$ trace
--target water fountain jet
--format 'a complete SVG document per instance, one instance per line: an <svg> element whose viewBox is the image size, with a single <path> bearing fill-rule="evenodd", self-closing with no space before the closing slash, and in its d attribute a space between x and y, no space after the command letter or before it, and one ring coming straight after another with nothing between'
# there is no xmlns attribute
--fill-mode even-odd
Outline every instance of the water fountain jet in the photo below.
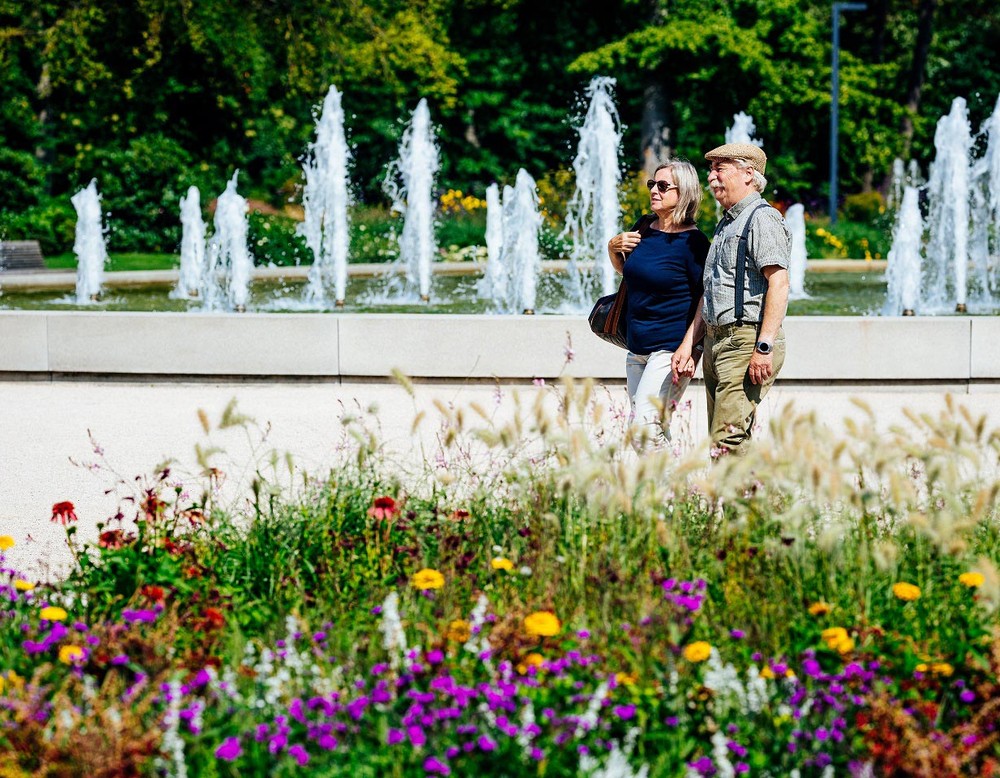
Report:
<svg viewBox="0 0 1000 778"><path fill-rule="evenodd" d="M71 197L71 201L77 213L74 249L77 259L76 299L78 304L96 301L100 298L105 267L108 257L104 237L100 201L95 178L84 188Z"/></svg>
<svg viewBox="0 0 1000 778"><path fill-rule="evenodd" d="M305 295L308 302L321 305L325 302L328 288L332 287L335 303L338 307L343 307L346 290L349 243L349 225L348 208L351 201L348 170L350 161L350 153L344 129L344 114L341 102L341 94L332 84L325 98L316 131L317 136L303 167L305 182L303 191L304 221L299 225L298 232L303 235L313 256Z"/></svg>

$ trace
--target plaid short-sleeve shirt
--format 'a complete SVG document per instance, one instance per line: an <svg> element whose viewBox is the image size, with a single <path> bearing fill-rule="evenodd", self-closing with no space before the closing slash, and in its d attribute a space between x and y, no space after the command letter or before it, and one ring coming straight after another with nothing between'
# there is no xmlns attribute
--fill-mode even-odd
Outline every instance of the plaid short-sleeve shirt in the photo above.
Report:
<svg viewBox="0 0 1000 778"><path fill-rule="evenodd" d="M726 211L718 226L706 260L704 275L704 295L703 317L706 323L713 326L722 326L735 323L735 279L738 242L749 214L763 199L759 193L754 192ZM749 234L744 290L744 304L743 319L744 323L760 323L768 283L760 270L770 265L788 269L791 249L791 236L780 213L774 207L761 207L754 217Z"/></svg>

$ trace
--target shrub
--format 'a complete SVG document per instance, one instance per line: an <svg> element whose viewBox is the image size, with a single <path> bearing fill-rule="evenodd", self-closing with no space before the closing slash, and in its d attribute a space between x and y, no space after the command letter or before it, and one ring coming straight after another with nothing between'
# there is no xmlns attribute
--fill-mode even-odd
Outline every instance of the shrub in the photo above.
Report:
<svg viewBox="0 0 1000 778"><path fill-rule="evenodd" d="M296 232L299 222L292 218L281 214L265 214L259 210L251 209L248 218L248 245L257 265L268 265L287 266L312 263L313 259L304 238Z"/></svg>
<svg viewBox="0 0 1000 778"><path fill-rule="evenodd" d="M61 198L45 197L39 204L23 210L10 210L0 211L0 240L39 240L42 253L46 255L67 253L72 251L75 237L76 213L68 197Z"/></svg>

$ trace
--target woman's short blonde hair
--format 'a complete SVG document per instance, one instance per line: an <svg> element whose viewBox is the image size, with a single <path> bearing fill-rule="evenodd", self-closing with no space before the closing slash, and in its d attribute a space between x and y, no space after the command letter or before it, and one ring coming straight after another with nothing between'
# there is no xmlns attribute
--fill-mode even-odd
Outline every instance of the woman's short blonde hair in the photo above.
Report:
<svg viewBox="0 0 1000 778"><path fill-rule="evenodd" d="M664 169L670 170L674 183L678 188L678 200L672 214L672 221L677 226L694 226L703 195L703 191L696 168L689 161L678 159L671 159L659 165L653 173L654 177L657 172Z"/></svg>

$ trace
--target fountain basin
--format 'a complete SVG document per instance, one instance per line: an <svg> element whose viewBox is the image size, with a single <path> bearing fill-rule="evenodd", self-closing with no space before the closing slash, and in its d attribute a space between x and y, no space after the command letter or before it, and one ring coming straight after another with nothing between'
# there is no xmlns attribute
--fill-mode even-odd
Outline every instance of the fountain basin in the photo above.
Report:
<svg viewBox="0 0 1000 778"><path fill-rule="evenodd" d="M0 377L47 380L75 376L102 379L184 380L189 379L308 379L338 382L387 379L396 370L417 379L453 381L556 379L563 376L611 381L624 380L624 352L594 337L583 316L494 316L405 314L244 314L0 311ZM779 382L832 386L924 386L961 393L1000 388L1000 319L993 317L870 317L790 316L785 323L789 351Z"/></svg>

